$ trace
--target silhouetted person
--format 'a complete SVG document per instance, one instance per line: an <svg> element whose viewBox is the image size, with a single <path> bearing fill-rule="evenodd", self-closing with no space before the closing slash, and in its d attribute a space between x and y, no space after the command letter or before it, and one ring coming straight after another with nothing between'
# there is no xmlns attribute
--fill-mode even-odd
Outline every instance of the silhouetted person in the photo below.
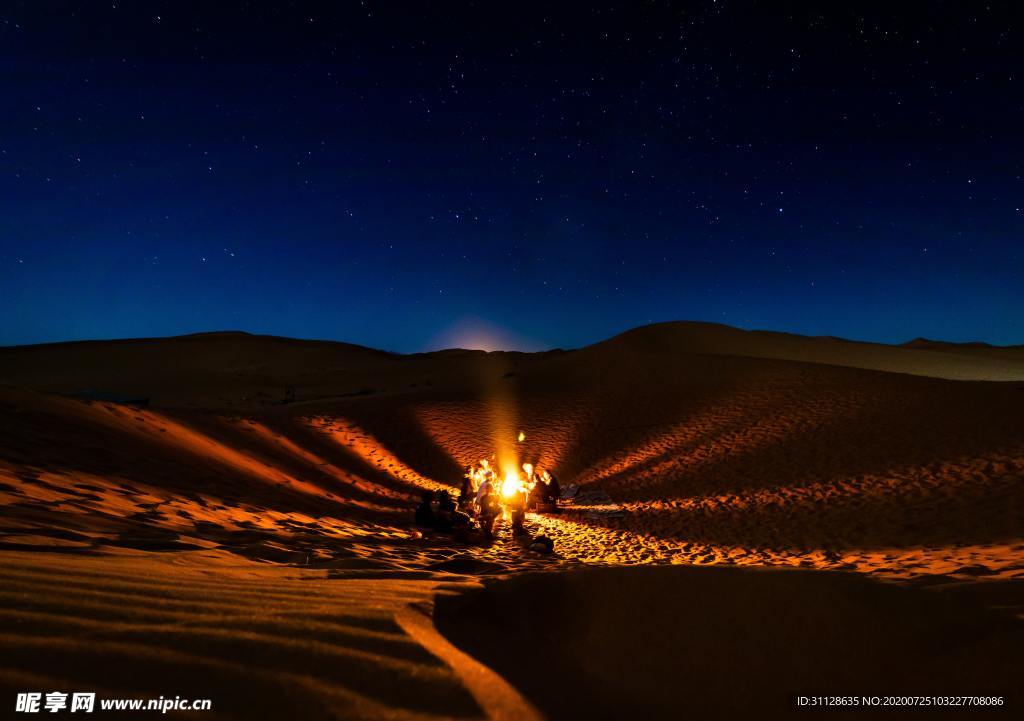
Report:
<svg viewBox="0 0 1024 721"><path fill-rule="evenodd" d="M501 511L499 493L490 480L486 480L478 491L477 500L479 520L479 524L484 536L487 540L493 540L493 525Z"/></svg>
<svg viewBox="0 0 1024 721"><path fill-rule="evenodd" d="M456 503L447 490L442 490L438 495L436 518L436 526L439 530L447 532L462 529L467 529L471 523L471 519L469 515L459 511Z"/></svg>
<svg viewBox="0 0 1024 721"><path fill-rule="evenodd" d="M432 530L436 528L437 520L433 508L434 492L429 490L424 490L421 495L421 502L416 506L415 513L415 520L417 527L426 530Z"/></svg>
<svg viewBox="0 0 1024 721"><path fill-rule="evenodd" d="M439 511L450 512L455 512L457 504L451 494L447 489L444 489L439 492L437 496L438 508Z"/></svg>
<svg viewBox="0 0 1024 721"><path fill-rule="evenodd" d="M468 471L463 480L460 490L459 500L458 504L463 512L470 513L472 510L474 492L473 485L473 479Z"/></svg>
<svg viewBox="0 0 1024 721"><path fill-rule="evenodd" d="M527 501L527 493L525 489L516 492L509 501L508 507L511 518L512 533L515 535L521 535L526 533L524 525L525 521Z"/></svg>
<svg viewBox="0 0 1024 721"><path fill-rule="evenodd" d="M438 496L436 516L437 520L436 526L439 531L450 532L459 540L467 540L473 522L469 515L459 510L455 501L447 490L441 490Z"/></svg>
<svg viewBox="0 0 1024 721"><path fill-rule="evenodd" d="M548 489L547 485L542 479L538 478L529 492L528 501L528 508L536 509L547 502Z"/></svg>
<svg viewBox="0 0 1024 721"><path fill-rule="evenodd" d="M561 496L561 491L560 484L556 477L552 474L549 474L549 481L547 485L548 489L548 495L551 503L555 505Z"/></svg>
<svg viewBox="0 0 1024 721"><path fill-rule="evenodd" d="M436 507L434 512L435 518L435 527L440 531L445 532L450 530L451 526L452 515L455 511L455 505L450 496L448 490L442 490L435 495Z"/></svg>

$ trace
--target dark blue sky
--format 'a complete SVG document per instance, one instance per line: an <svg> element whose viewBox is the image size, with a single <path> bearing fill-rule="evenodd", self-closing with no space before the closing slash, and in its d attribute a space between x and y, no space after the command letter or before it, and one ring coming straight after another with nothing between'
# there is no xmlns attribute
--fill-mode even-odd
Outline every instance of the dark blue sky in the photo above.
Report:
<svg viewBox="0 0 1024 721"><path fill-rule="evenodd" d="M577 346L650 321L691 318L759 328L897 342L917 336L1024 343L1024 133L1024 33L1011 3L623 3L619 4L429 3L31 2L0 7L0 344L172 334L223 329L348 341L411 352L461 341L484 326L518 347Z"/></svg>

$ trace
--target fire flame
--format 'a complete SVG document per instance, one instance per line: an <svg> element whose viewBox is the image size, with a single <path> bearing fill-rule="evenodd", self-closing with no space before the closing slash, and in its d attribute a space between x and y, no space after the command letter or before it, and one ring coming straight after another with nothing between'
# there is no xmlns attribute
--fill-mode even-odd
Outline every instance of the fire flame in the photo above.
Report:
<svg viewBox="0 0 1024 721"><path fill-rule="evenodd" d="M535 471L534 465L527 463L522 464L522 473L513 465L506 466L500 475L488 459L481 459L475 466L468 468L466 476L471 480L472 490L474 494L484 482L490 482L500 493L506 499L510 499L518 493L531 491L545 471Z"/></svg>
<svg viewBox="0 0 1024 721"><path fill-rule="evenodd" d="M536 468L532 463L523 463L520 468L513 455L506 450L505 454L497 453L489 459L482 459L475 465L467 468L466 477L470 479L472 492L476 493L484 482L490 483L507 502L518 494L532 491L537 483L542 479L546 482L549 476L546 471ZM519 430L518 439L521 443L525 438L525 432Z"/></svg>
<svg viewBox="0 0 1024 721"><path fill-rule="evenodd" d="M518 493L525 489L525 486L520 478L516 469L511 468L506 470L504 480L501 487L502 496L507 499L511 498Z"/></svg>

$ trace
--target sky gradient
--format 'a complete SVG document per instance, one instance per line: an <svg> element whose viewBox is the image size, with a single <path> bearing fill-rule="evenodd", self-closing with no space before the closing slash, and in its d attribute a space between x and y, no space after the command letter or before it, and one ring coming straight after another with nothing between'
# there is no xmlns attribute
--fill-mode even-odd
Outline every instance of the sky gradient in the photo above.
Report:
<svg viewBox="0 0 1024 721"><path fill-rule="evenodd" d="M597 3L587 10L550 3L59 3L9 2L0 11L0 345L229 330L342 340L407 353L482 338L520 349L579 346L647 322L680 319L892 343L920 337L1024 344L1024 62L1024 38L1011 4L814 3Z"/></svg>

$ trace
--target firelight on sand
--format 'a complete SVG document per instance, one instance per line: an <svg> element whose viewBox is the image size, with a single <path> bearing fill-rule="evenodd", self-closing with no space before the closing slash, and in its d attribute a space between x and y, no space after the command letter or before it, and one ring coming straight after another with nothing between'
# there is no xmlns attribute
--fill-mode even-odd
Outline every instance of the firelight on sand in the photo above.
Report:
<svg viewBox="0 0 1024 721"><path fill-rule="evenodd" d="M526 692L547 718L779 718L772 701L800 688L919 690L1013 689L1024 649L1018 618L1015 584L1024 572L1024 427L1016 385L1024 378L1020 350L975 349L952 353L684 326L654 329L562 357L522 357L512 384L490 357L447 355L402 361L341 346L234 336L49 346L0 352L0 517L0 617L0 687L49 692L49 679L67 679L57 689L89 691L100 676L123 672L124 695L208 694L252 721L318 718L532 718L495 690L495 675ZM504 513L492 507L499 538L491 545L412 537L409 494L453 486L440 450L467 466L467 502L487 481ZM378 384L405 392L349 398L352 381L339 379L317 406L269 407L255 395L272 378L278 388L310 367L358 367ZM560 514L528 514L502 487L550 482L550 470L585 489ZM153 409L79 400L39 389L105 388L135 377L158 398ZM997 361L1016 374L1013 385L933 379L922 374L953 367L988 380ZM222 374L223 357L265 357L271 368L241 376ZM530 541L547 535L558 552L536 555L510 527L525 517ZM449 364L452 378L494 378L493 385L420 384ZM171 374L150 359L169 356L194 360L195 375ZM874 371L841 365L870 350ZM560 682L535 681L537 657ZM536 614L536 602L551 598L551 613ZM327 617L344 624L342 631L324 632ZM692 349L731 351L730 361ZM849 573L886 578L883 586ZM516 441L528 421L529 443ZM987 708L985 719L1011 715Z"/></svg>

